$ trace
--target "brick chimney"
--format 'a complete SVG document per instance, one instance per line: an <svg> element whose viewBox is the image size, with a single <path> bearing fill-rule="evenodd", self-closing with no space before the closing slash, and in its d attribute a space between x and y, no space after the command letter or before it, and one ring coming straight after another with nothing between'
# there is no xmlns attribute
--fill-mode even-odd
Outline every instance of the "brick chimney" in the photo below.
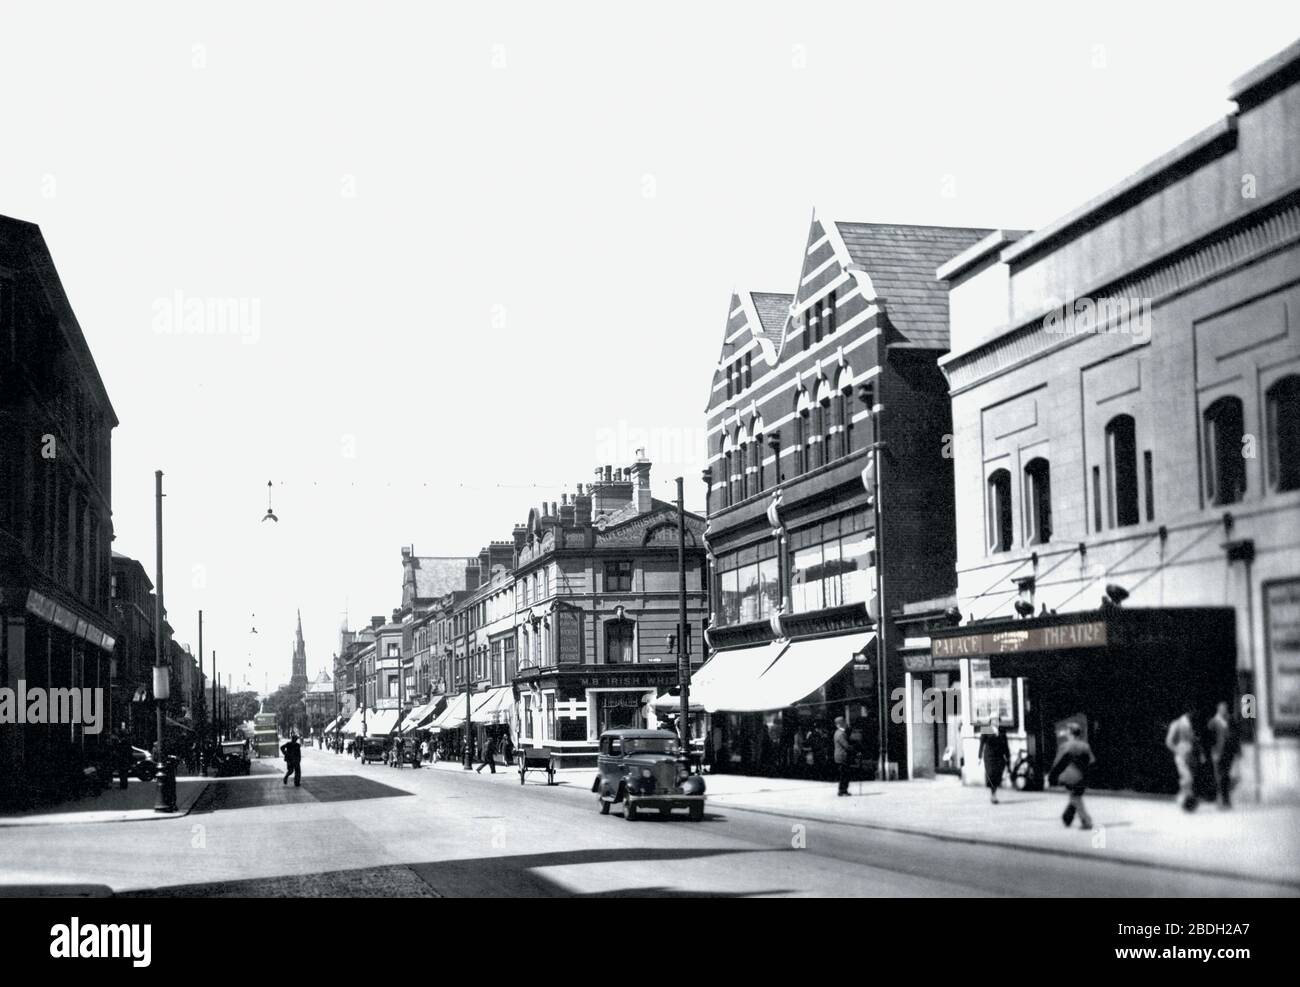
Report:
<svg viewBox="0 0 1300 987"><path fill-rule="evenodd" d="M480 571L477 558L466 558L465 581L465 588L468 590L474 590L480 585Z"/></svg>
<svg viewBox="0 0 1300 987"><path fill-rule="evenodd" d="M483 547L478 556L478 561L481 577L481 581L485 583L490 579L491 569L489 548Z"/></svg>
<svg viewBox="0 0 1300 987"><path fill-rule="evenodd" d="M634 485L634 493L638 514L644 514L650 512L652 505L651 482L651 463L645 455L645 449L637 449L637 458L631 469Z"/></svg>
<svg viewBox="0 0 1300 987"><path fill-rule="evenodd" d="M499 565L508 570L513 569L515 564L513 543L508 541L492 541L488 547L489 557L489 571Z"/></svg>
<svg viewBox="0 0 1300 987"><path fill-rule="evenodd" d="M592 485L592 509L595 516L611 513L618 510L633 501L633 489L629 471L621 470L615 471L612 466L606 465L602 472L598 467L597 471L602 477Z"/></svg>
<svg viewBox="0 0 1300 987"><path fill-rule="evenodd" d="M564 527L573 527L575 518L575 506L569 502L569 494L566 492L561 495L559 511L560 524Z"/></svg>
<svg viewBox="0 0 1300 987"><path fill-rule="evenodd" d="M581 526L590 525L592 518L592 499L590 495L583 492L583 485L579 484L573 501L574 509L574 523Z"/></svg>
<svg viewBox="0 0 1300 987"><path fill-rule="evenodd" d="M513 559L512 568L518 565L519 556L527 542L528 530L527 525L516 523L513 528L512 532L513 552Z"/></svg>
<svg viewBox="0 0 1300 987"><path fill-rule="evenodd" d="M370 619L370 626L372 630L376 630L384 625L386 619L381 615L372 615Z"/></svg>

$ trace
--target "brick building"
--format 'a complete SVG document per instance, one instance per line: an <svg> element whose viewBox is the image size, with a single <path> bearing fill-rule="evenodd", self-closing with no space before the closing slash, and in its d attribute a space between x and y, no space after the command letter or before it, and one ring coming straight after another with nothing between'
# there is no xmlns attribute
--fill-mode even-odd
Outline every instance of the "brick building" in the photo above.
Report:
<svg viewBox="0 0 1300 987"><path fill-rule="evenodd" d="M1243 715L1243 785L1267 798L1296 796L1300 771L1300 332L1300 43L1233 84L1235 111L1068 215L1034 233L997 232L936 271L951 284L952 352L941 361L951 387L956 475L958 606L969 622L931 635L931 658L962 670L965 765L975 765L976 720L997 716L1011 731L1014 744L1049 762L1062 719L1084 721L1100 761L1099 785L1173 792L1177 777L1163 744L1165 725L1188 706L1203 725L1217 700L1230 700Z"/></svg>
<svg viewBox="0 0 1300 987"><path fill-rule="evenodd" d="M733 293L708 401L707 536L713 569L710 658L692 695L710 712L710 746L719 769L799 774L825 765L834 715L846 715L869 764L904 762L905 730L882 727L881 662L887 688L902 682L900 642L887 625L882 649L876 634L883 585L883 612L951 592L954 555L951 463L938 455L951 428L947 389L936 360L948 347L947 294L934 280L934 267L984 237L986 230L824 221L814 215L804 248L795 294ZM882 523L878 534L872 490L878 469ZM883 571L878 581L875 560L883 549ZM870 456L877 438L884 452Z"/></svg>
<svg viewBox="0 0 1300 987"><path fill-rule="evenodd" d="M678 619L677 514L675 505L651 497L651 463L643 457L625 469L602 468L589 488L532 510L525 524L515 527L514 609L515 641L516 744L551 748L569 765L593 764L601 731L613 728L656 725L654 699L679 681L674 636ZM703 659L701 643L707 610L706 558L703 546L704 519L687 512L685 533L688 642L693 663ZM488 626L489 667L495 667L494 644L500 639L501 623Z"/></svg>
<svg viewBox="0 0 1300 987"><path fill-rule="evenodd" d="M7 687L101 688L107 702L112 676L111 657L115 645L110 590L110 547L113 536L110 472L111 431L119 422L39 228L32 224L0 216L0 683ZM37 785L90 754L105 735L87 736L77 724L0 724L0 797L24 798Z"/></svg>

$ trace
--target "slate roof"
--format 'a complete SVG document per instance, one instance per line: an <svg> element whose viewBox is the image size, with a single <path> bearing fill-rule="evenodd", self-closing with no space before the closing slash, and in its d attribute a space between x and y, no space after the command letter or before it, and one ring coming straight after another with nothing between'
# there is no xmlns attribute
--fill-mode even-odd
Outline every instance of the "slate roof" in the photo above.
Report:
<svg viewBox="0 0 1300 987"><path fill-rule="evenodd" d="M789 294L762 292L749 292L761 324L760 333L778 348L780 347L789 313L789 309L794 297Z"/></svg>
<svg viewBox="0 0 1300 987"><path fill-rule="evenodd" d="M948 349L948 287L935 279L935 269L990 233L989 229L837 222L836 227L853 261L868 273L878 295L882 300L889 323L906 341L922 347Z"/></svg>

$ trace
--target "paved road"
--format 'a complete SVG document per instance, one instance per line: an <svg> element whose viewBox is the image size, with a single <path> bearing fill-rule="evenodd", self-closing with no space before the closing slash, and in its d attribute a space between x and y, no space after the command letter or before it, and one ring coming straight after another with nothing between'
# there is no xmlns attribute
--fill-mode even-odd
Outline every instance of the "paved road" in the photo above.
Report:
<svg viewBox="0 0 1300 987"><path fill-rule="evenodd" d="M214 781L187 817L167 821L53 825L0 829L0 883L78 882L107 885L117 892L184 895L505 896L604 895L906 895L913 896L1040 895L1100 896L1293 894L1276 886L944 841L716 806L701 823L650 816L627 823L617 810L601 817L586 786L571 782L548 788L542 780L520 787L517 776L503 772L495 777L439 769L399 770L308 749L302 789L283 785L271 762L250 777Z"/></svg>

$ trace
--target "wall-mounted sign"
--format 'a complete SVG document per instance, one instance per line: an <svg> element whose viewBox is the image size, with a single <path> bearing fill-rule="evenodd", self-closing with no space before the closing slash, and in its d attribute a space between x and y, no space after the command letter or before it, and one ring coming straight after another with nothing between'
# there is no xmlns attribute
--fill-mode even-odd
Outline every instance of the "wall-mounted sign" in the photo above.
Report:
<svg viewBox="0 0 1300 987"><path fill-rule="evenodd" d="M990 662L986 659L972 659L971 664L971 722L977 725L992 722L1011 727L1015 725L1014 694L1014 680L1009 678L994 678L990 673Z"/></svg>
<svg viewBox="0 0 1300 987"><path fill-rule="evenodd" d="M1268 678L1270 725L1279 732L1300 732L1300 578L1264 584L1263 588L1266 674Z"/></svg>
<svg viewBox="0 0 1300 987"><path fill-rule="evenodd" d="M1102 620L1083 623L1021 629L1013 626L990 632L973 632L944 637L932 637L932 654L934 658L957 658L1056 650L1064 650L1103 647L1107 644L1107 626Z"/></svg>

